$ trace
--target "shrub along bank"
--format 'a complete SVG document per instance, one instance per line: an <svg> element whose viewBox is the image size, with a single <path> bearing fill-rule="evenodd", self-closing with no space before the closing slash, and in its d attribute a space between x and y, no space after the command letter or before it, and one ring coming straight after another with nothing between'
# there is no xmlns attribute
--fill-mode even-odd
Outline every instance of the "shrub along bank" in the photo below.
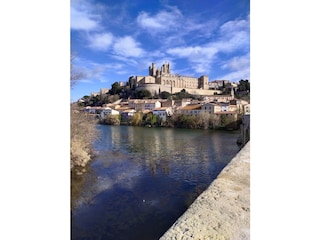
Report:
<svg viewBox="0 0 320 240"><path fill-rule="evenodd" d="M96 127L97 120L91 115L85 113L76 109L71 108L70 125L71 129L70 130L71 134L70 145L70 165L71 171L75 171L77 174L81 174L84 169L83 169L89 161L93 158L94 154L92 146L93 142L99 137L99 132Z"/></svg>
<svg viewBox="0 0 320 240"><path fill-rule="evenodd" d="M239 129L241 122L241 118L236 118L232 116L217 115L215 116L208 113L202 113L198 115L175 114L169 117L164 121L157 115L150 113L144 114L141 112L136 112L131 118L125 119L121 119L121 115L110 115L103 119L98 120L100 124L113 125L126 125L137 126L160 127L185 128L192 129L228 129L234 130Z"/></svg>

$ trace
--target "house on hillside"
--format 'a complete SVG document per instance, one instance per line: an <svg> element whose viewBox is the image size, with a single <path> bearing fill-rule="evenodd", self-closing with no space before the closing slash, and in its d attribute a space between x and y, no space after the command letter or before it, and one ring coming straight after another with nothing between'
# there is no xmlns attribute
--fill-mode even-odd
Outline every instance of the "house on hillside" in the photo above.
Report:
<svg viewBox="0 0 320 240"><path fill-rule="evenodd" d="M234 99L230 101L230 105L235 106L239 113L243 114L248 113L250 113L250 105L247 101L240 99Z"/></svg>
<svg viewBox="0 0 320 240"><path fill-rule="evenodd" d="M100 106L96 106L90 107L92 106L88 106L84 108L84 112L92 114L100 114L100 113L102 109Z"/></svg>
<svg viewBox="0 0 320 240"><path fill-rule="evenodd" d="M211 103L206 103L201 106L202 111L211 114L213 114L221 112L237 112L238 109L236 105L231 105L230 103L214 102L209 102Z"/></svg>
<svg viewBox="0 0 320 240"><path fill-rule="evenodd" d="M162 107L160 108L156 108L152 110L153 115L155 115L159 116L162 120L162 121L166 121L167 116L172 116L173 112L171 107Z"/></svg>
<svg viewBox="0 0 320 240"><path fill-rule="evenodd" d="M119 115L119 111L109 108L111 107L107 107L102 109L100 114L100 118L104 119L105 118L109 115Z"/></svg>
<svg viewBox="0 0 320 240"><path fill-rule="evenodd" d="M213 114L215 109L215 105L217 104L214 103L206 103L201 106L201 110L206 113Z"/></svg>
<svg viewBox="0 0 320 240"><path fill-rule="evenodd" d="M137 111L152 110L156 108L162 107L161 106L161 102L157 99L135 99L133 100L129 100L128 103L128 107Z"/></svg>
<svg viewBox="0 0 320 240"><path fill-rule="evenodd" d="M186 115L199 115L201 111L201 104L192 104L188 105L179 109L178 112Z"/></svg>
<svg viewBox="0 0 320 240"><path fill-rule="evenodd" d="M123 110L121 113L121 119L122 121L126 121L133 117L133 116L136 111L137 110L131 109L125 109L127 110Z"/></svg>

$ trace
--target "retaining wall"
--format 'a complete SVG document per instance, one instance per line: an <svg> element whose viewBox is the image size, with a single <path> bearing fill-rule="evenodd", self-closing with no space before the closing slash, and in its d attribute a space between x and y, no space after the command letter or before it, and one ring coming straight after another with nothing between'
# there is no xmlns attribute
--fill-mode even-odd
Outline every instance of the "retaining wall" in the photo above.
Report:
<svg viewBox="0 0 320 240"><path fill-rule="evenodd" d="M219 90L210 90L200 89L182 88L172 87L172 89L170 85L151 84L140 84L136 89L136 90L140 90L144 89L150 91L151 94L154 95L156 93L162 92L165 91L171 93L177 93L184 89L190 94L199 95L213 95L216 93L218 94L222 92Z"/></svg>
<svg viewBox="0 0 320 240"><path fill-rule="evenodd" d="M200 195L188 209L159 240L173 239L178 240L189 240L193 239L202 240L212 239L227 240L245 240L250 239L250 140L222 171L206 190Z"/></svg>

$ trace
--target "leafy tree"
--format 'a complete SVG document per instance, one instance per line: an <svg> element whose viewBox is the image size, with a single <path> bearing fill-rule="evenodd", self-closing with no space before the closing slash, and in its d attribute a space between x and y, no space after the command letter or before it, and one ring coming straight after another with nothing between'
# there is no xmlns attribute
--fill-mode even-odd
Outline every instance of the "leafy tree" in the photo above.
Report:
<svg viewBox="0 0 320 240"><path fill-rule="evenodd" d="M110 94L112 95L119 94L122 90L122 88L118 82L116 82L112 84L112 89L111 87Z"/></svg>
<svg viewBox="0 0 320 240"><path fill-rule="evenodd" d="M175 95L174 93L175 99L179 99L188 98L192 97L192 95L188 93L185 89L182 89L179 93L175 93Z"/></svg>
<svg viewBox="0 0 320 240"><path fill-rule="evenodd" d="M150 113L144 116L143 126L144 125L159 126L161 125L162 119L157 115Z"/></svg>
<svg viewBox="0 0 320 240"><path fill-rule="evenodd" d="M160 98L163 99L167 99L172 95L168 92L166 91L164 91L160 93Z"/></svg>
<svg viewBox="0 0 320 240"><path fill-rule="evenodd" d="M101 99L100 95L97 95L90 98L91 101L90 102L91 107L92 106L101 106L100 99L101 101Z"/></svg>
<svg viewBox="0 0 320 240"><path fill-rule="evenodd" d="M120 99L120 98L118 94L113 94L115 95L111 95L107 96L107 103L112 103Z"/></svg>
<svg viewBox="0 0 320 240"><path fill-rule="evenodd" d="M145 89L143 89L136 92L136 98L140 99L144 99L151 98L152 96L152 94L150 93L151 92Z"/></svg>
<svg viewBox="0 0 320 240"><path fill-rule="evenodd" d="M135 113L132 117L132 125L136 126L140 126L142 122L143 115L142 112L139 112Z"/></svg>
<svg viewBox="0 0 320 240"><path fill-rule="evenodd" d="M247 80L243 80L242 78L239 82L238 90L241 91L250 91L250 82Z"/></svg>

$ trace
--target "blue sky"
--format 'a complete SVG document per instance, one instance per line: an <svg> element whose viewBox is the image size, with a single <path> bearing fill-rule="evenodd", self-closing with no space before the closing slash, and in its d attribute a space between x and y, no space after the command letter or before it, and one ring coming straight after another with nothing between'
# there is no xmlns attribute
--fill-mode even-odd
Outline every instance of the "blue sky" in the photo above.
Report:
<svg viewBox="0 0 320 240"><path fill-rule="evenodd" d="M74 65L77 70L85 73L86 78L80 81L71 91L71 101L75 101L85 95L98 91L102 88L110 88L112 83L119 81L127 81L131 75L148 75L148 66L154 61L158 67L168 61L171 65L171 71L182 75L198 77L202 75L208 75L210 81L218 79L224 79L237 82L241 79L250 79L250 0L227 0L223 1L205 0L138 0L134 1L124 0L112 0L106 1L98 0L71 0L70 15L71 50L75 55Z"/></svg>

